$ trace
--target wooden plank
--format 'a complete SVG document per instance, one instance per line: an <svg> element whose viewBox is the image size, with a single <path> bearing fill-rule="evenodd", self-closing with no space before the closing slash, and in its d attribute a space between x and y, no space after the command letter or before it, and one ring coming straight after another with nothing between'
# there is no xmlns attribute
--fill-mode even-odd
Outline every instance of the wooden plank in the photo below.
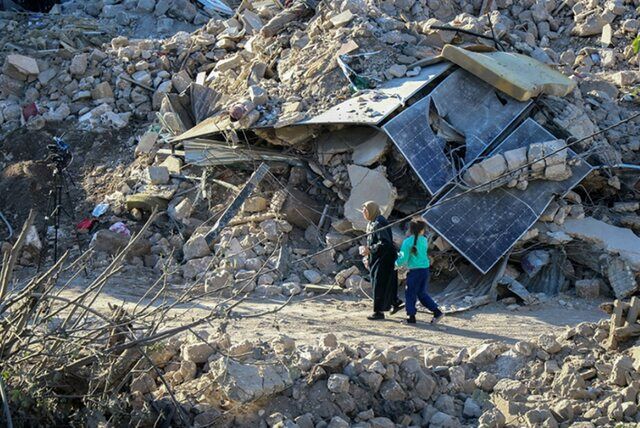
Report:
<svg viewBox="0 0 640 428"><path fill-rule="evenodd" d="M640 324L630 324L632 325L627 325L623 327L619 327L615 329L614 333L616 341L625 341L631 337L640 335Z"/></svg>
<svg viewBox="0 0 640 428"><path fill-rule="evenodd" d="M634 295L631 299L630 304L630 308L628 312L626 322L627 320L627 325L633 325L636 323L638 316L640 313L640 300L635 296Z"/></svg>
<svg viewBox="0 0 640 428"><path fill-rule="evenodd" d="M311 292L321 294L334 294L343 293L344 291L340 286L336 285L332 285L310 284L303 284L304 290L307 292Z"/></svg>
<svg viewBox="0 0 640 428"><path fill-rule="evenodd" d="M609 349L614 349L617 345L617 343L615 334L616 328L621 327L624 321L622 314L623 308L620 301L616 299L614 302L614 308L612 316L611 315L609 336L606 343L606 347Z"/></svg>

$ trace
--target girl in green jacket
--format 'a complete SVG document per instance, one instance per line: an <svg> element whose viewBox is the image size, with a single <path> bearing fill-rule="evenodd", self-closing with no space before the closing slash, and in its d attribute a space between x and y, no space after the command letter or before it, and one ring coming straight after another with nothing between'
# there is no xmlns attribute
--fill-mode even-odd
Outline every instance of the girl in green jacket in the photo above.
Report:
<svg viewBox="0 0 640 428"><path fill-rule="evenodd" d="M424 235L427 227L425 221L421 218L415 218L410 221L409 230L411 235L403 241L396 262L396 267L406 267L410 270L407 276L407 286L405 292L405 298L406 310L408 317L406 322L410 324L415 324L416 320L415 316L417 312L416 305L417 300L433 313L433 318L430 323L435 324L441 320L444 314L439 308L437 304L429 295L427 291L429 276L428 240Z"/></svg>

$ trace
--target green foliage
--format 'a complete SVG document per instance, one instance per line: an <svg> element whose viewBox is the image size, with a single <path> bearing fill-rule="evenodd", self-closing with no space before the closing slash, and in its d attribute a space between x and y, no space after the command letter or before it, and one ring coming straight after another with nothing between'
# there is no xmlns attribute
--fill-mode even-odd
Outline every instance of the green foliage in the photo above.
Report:
<svg viewBox="0 0 640 428"><path fill-rule="evenodd" d="M640 53L640 35L638 35L633 41L631 45L633 49L634 53L634 54L638 54L639 51Z"/></svg>

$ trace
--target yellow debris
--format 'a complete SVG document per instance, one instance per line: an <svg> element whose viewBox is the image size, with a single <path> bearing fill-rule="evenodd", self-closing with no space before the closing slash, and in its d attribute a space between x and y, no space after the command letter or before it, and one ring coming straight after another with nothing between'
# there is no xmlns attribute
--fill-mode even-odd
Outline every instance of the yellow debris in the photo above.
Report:
<svg viewBox="0 0 640 428"><path fill-rule="evenodd" d="M446 45L441 53L443 57L475 75L479 78L503 92L520 101L525 101L542 94L558 96L565 96L575 89L576 83L561 73L535 59L521 54L495 51L491 52L474 52L451 45Z"/></svg>

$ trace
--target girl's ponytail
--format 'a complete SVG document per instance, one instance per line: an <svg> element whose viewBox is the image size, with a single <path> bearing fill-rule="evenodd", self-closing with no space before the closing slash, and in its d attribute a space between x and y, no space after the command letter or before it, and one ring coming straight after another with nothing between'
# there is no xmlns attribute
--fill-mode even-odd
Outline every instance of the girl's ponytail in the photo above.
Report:
<svg viewBox="0 0 640 428"><path fill-rule="evenodd" d="M426 228L426 223L421 217L417 217L412 219L409 225L409 231L414 237L413 245L410 251L413 255L417 255L417 243L419 236L423 234Z"/></svg>

